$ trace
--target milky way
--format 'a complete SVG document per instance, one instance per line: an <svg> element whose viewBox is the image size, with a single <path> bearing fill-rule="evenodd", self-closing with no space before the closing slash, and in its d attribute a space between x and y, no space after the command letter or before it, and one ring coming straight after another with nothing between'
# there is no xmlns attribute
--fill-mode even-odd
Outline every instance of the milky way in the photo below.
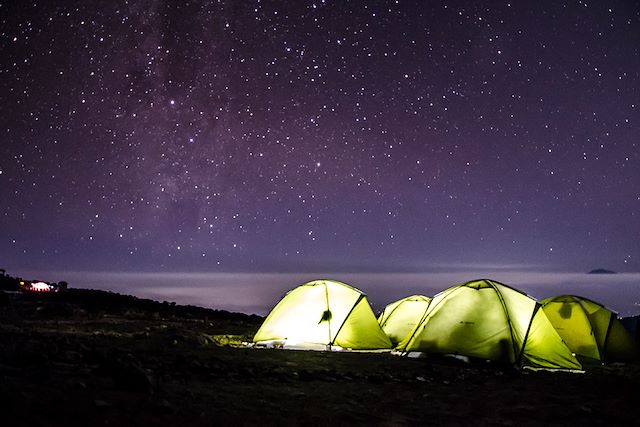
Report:
<svg viewBox="0 0 640 427"><path fill-rule="evenodd" d="M636 272L640 267L640 113L640 7L636 2L574 1L496 2L241 1L191 2L155 1L89 1L74 2L1 2L0 51L0 268L141 271L426 271L459 265L528 266L539 269L581 271L597 267Z"/></svg>

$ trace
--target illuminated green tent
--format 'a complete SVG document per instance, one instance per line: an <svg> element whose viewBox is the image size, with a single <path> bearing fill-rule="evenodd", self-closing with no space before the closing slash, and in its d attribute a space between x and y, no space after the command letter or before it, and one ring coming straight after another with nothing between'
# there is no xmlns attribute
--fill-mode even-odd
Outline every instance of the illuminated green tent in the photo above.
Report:
<svg viewBox="0 0 640 427"><path fill-rule="evenodd" d="M637 345L618 319L615 313L598 303L582 297L569 295L551 297L541 301L543 310L559 334L571 350L584 362L599 362L626 361L636 359L638 355Z"/></svg>
<svg viewBox="0 0 640 427"><path fill-rule="evenodd" d="M332 350L337 348L360 349L390 349L392 345L385 333L381 329L365 295L359 290L340 282L328 280L316 280L302 285L288 292L269 314L256 334L253 340L258 346L269 346L298 349Z"/></svg>
<svg viewBox="0 0 640 427"><path fill-rule="evenodd" d="M475 358L535 367L550 368L580 369L581 365L564 343L547 318L539 303L525 294L506 285L491 280L483 279L454 286L435 295L418 325L395 349L404 353L419 352L430 354L452 354Z"/></svg>
<svg viewBox="0 0 640 427"><path fill-rule="evenodd" d="M403 340L415 327L426 311L431 298L423 295L412 295L389 304L385 307L378 320L382 329L387 335L394 345Z"/></svg>

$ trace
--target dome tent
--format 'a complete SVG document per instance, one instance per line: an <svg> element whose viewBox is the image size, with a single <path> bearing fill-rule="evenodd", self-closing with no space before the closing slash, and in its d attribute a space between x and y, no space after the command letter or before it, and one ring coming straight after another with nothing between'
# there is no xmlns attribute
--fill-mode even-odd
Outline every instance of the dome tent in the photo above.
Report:
<svg viewBox="0 0 640 427"><path fill-rule="evenodd" d="M541 301L543 310L560 336L581 361L595 363L633 360L638 358L638 346L617 318L616 314L599 303L580 296L563 295L545 299Z"/></svg>
<svg viewBox="0 0 640 427"><path fill-rule="evenodd" d="M381 329L365 295L360 291L341 282L329 280L316 280L299 286L288 292L269 314L254 337L253 342L258 346L272 346L295 349L327 350L345 348L362 350L381 349L390 349L392 345L385 333Z"/></svg>
<svg viewBox="0 0 640 427"><path fill-rule="evenodd" d="M421 319L426 310L432 298L421 295L412 295L389 304L385 307L378 320L382 329L390 339L393 344L396 344L403 340L414 328Z"/></svg>
<svg viewBox="0 0 640 427"><path fill-rule="evenodd" d="M420 352L436 354L451 354L524 366L544 368L580 369L581 365L569 350L546 317L539 303L527 295L506 285L486 279L461 284L447 289L434 296L420 322L408 336L397 346L397 350L406 354L412 352Z"/></svg>

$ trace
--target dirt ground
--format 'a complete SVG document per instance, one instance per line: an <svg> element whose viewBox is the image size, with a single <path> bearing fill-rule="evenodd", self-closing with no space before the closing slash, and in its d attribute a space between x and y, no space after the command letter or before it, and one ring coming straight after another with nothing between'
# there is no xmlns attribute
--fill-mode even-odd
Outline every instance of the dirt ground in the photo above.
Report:
<svg viewBox="0 0 640 427"><path fill-rule="evenodd" d="M179 425L192 426L225 425L544 425L639 425L635 412L640 394L640 365L618 365L591 367L585 373L537 372L483 364L465 365L443 360L402 358L388 354L336 353L255 349L236 347L242 340L249 340L262 321L260 317L150 301L96 291L71 290L65 294L45 295L0 294L0 410L4 426L124 426Z"/></svg>

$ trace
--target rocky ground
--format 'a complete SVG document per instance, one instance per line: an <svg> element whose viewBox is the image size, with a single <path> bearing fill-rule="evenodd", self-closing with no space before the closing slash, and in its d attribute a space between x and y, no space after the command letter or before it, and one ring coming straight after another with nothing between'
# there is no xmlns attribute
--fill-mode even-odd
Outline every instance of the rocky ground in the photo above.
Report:
<svg viewBox="0 0 640 427"><path fill-rule="evenodd" d="M334 353L250 349L238 346L255 332L262 321L260 317L150 301L103 292L72 289L65 293L44 295L0 293L0 406L2 425L45 426L256 425L399 425L422 424L449 425L638 425L636 411L640 382L639 365L617 365L589 368L584 374L522 371L489 365L462 365L442 360L406 359L386 354Z"/></svg>

